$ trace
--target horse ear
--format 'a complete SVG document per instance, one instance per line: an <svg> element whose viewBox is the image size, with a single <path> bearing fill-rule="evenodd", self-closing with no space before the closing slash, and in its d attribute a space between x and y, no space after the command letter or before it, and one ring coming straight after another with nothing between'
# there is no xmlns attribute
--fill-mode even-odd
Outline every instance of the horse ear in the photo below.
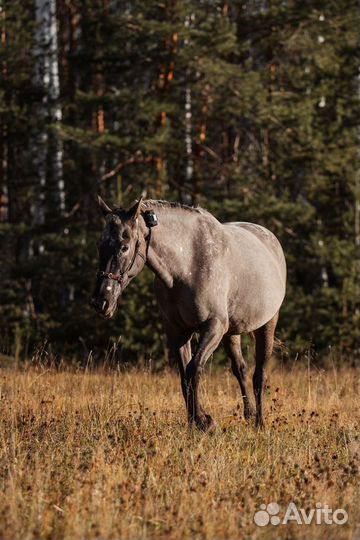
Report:
<svg viewBox="0 0 360 540"><path fill-rule="evenodd" d="M133 221L135 221L138 217L141 211L142 196L140 198L127 212L127 218Z"/></svg>
<svg viewBox="0 0 360 540"><path fill-rule="evenodd" d="M105 218L109 213L113 213L111 209L99 195L97 196L98 204Z"/></svg>

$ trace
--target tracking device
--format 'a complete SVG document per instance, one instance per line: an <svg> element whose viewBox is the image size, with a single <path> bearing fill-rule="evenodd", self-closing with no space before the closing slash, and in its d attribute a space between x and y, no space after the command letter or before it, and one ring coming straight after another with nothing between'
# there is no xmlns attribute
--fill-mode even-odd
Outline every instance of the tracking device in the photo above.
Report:
<svg viewBox="0 0 360 540"><path fill-rule="evenodd" d="M143 215L146 225L150 228L151 228L158 225L158 219L156 213L152 210L146 210Z"/></svg>

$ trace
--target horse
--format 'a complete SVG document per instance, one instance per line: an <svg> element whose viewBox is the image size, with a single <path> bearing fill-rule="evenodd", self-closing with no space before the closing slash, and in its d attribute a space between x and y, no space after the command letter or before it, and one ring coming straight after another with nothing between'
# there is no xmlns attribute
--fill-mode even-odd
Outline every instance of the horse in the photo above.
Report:
<svg viewBox="0 0 360 540"><path fill-rule="evenodd" d="M216 424L212 417L204 411L199 398L199 382L206 362L222 341L231 363L232 371L239 383L243 399L245 420L255 419L255 426L264 427L263 400L266 367L272 354L275 330L286 287L286 263L282 248L276 236L261 225L245 222L220 223L211 213L201 208L166 201L138 199L129 210L110 207L98 196L98 203L107 223L98 244L99 266L94 293L91 302L94 308L106 317L113 317L124 288L147 266L155 274L154 287L170 351L179 368L182 391L186 405L189 425L204 431L213 430ZM245 362L241 350L241 334L252 333L255 337L255 367L252 380L256 408L249 393ZM199 338L195 349L192 353L191 339L196 332Z"/></svg>

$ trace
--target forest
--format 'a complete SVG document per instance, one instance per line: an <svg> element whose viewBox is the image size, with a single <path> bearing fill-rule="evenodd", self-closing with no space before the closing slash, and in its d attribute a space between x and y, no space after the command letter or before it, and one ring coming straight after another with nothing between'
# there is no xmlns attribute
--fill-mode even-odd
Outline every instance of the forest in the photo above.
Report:
<svg viewBox="0 0 360 540"><path fill-rule="evenodd" d="M167 350L152 289L152 274L147 269L127 288L116 317L109 321L98 316L89 304L98 264L96 243L104 224L96 202L97 193L115 207L126 207L141 196L203 206L221 221L248 221L264 225L276 234L284 247L288 268L287 292L278 327L278 353L284 361L310 361L319 366L325 360L353 362L359 351L359 253L360 243L359 132L359 6L356 0L247 0L133 0L0 0L0 206L1 284L0 289L1 363L48 353L57 358L147 364L160 367L166 364Z"/></svg>

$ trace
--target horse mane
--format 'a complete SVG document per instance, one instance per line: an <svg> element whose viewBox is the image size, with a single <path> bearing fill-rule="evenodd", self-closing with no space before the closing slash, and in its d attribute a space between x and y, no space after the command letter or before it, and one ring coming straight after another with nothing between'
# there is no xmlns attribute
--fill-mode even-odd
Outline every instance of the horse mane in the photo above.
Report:
<svg viewBox="0 0 360 540"><path fill-rule="evenodd" d="M196 207L189 206L178 202L172 202L161 200L156 200L148 199L142 201L141 206L148 209L157 208L168 208L181 209L186 211L195 212L203 214L208 214L208 211L198 206Z"/></svg>
<svg viewBox="0 0 360 540"><path fill-rule="evenodd" d="M173 202L162 200L145 199L147 200L141 200L141 209L145 210L148 209L150 210L155 209L173 209L182 210L186 212L190 212L200 214L211 218L217 221L215 217L208 211L198 206L195 207L184 204L177 202ZM121 218L126 216L128 210L121 208L115 208L112 212Z"/></svg>

